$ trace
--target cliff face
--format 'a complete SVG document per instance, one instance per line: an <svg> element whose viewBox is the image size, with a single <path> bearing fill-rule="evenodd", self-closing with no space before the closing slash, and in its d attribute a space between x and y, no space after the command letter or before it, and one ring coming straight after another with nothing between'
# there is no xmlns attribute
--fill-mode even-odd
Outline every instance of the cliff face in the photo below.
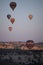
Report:
<svg viewBox="0 0 43 65"><path fill-rule="evenodd" d="M26 45L26 42L0 42L0 48L5 49L16 49L17 48L23 50L43 50L43 45L39 45L34 43L34 45L31 49L30 47Z"/></svg>

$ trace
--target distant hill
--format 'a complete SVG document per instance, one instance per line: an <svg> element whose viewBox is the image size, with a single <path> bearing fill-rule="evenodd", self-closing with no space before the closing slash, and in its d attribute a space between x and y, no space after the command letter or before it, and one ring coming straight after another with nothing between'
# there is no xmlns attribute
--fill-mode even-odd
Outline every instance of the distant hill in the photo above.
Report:
<svg viewBox="0 0 43 65"><path fill-rule="evenodd" d="M34 44L37 45L43 46L43 42L39 42L37 43Z"/></svg>

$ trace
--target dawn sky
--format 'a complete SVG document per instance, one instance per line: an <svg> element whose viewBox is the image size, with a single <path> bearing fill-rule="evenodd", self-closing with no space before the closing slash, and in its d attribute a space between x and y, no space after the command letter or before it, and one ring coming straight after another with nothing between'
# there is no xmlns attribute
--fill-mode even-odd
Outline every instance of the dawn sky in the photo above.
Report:
<svg viewBox="0 0 43 65"><path fill-rule="evenodd" d="M8 41L6 42L11 41L21 41L34 40L36 42L43 42L43 0L0 0L0 39L1 43L3 41L5 42ZM15 7L14 11L10 8L9 4L11 3L9 2L16 2L17 4L16 9ZM9 19L8 21L7 14L11 14L11 17L15 18L15 22L12 24L10 21ZM28 15L29 15L32 14L33 16L34 17L30 20L28 17ZM10 26L14 29L10 32L8 29L8 28Z"/></svg>

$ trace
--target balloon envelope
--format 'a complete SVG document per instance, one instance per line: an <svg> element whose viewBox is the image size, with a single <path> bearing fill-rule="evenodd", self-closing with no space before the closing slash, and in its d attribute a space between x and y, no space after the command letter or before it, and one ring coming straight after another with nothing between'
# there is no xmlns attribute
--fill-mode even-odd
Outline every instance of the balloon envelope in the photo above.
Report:
<svg viewBox="0 0 43 65"><path fill-rule="evenodd" d="M11 2L10 5L11 9L14 10L17 5L16 2Z"/></svg>
<svg viewBox="0 0 43 65"><path fill-rule="evenodd" d="M31 15L28 16L30 20L34 17Z"/></svg>
<svg viewBox="0 0 43 65"><path fill-rule="evenodd" d="M8 13L7 18L10 19L11 15L9 14Z"/></svg>
<svg viewBox="0 0 43 65"><path fill-rule="evenodd" d="M30 49L34 47L34 44L27 44L26 46Z"/></svg>
<svg viewBox="0 0 43 65"><path fill-rule="evenodd" d="M15 19L13 18L11 18L10 21L12 24L14 23Z"/></svg>
<svg viewBox="0 0 43 65"><path fill-rule="evenodd" d="M12 27L8 27L9 31L12 31Z"/></svg>

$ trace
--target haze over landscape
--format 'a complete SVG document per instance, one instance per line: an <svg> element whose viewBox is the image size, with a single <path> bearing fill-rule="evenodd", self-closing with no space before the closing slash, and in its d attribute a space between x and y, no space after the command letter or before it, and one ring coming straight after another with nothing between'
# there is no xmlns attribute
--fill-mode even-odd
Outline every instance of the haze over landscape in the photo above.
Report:
<svg viewBox="0 0 43 65"><path fill-rule="evenodd" d="M4 42L2 41L6 42L7 40L7 42L12 41L21 41L34 40L36 42L43 42L43 0L0 0L0 42ZM12 15L10 16L15 18L15 22L13 24L10 22L11 21L7 19L7 14L11 14ZM14 8L14 12L10 7L9 4L11 3L9 2L16 2L17 5L15 9ZM33 18L30 20L28 17L30 14L33 15ZM9 31L8 28L10 26L13 28L12 31Z"/></svg>

